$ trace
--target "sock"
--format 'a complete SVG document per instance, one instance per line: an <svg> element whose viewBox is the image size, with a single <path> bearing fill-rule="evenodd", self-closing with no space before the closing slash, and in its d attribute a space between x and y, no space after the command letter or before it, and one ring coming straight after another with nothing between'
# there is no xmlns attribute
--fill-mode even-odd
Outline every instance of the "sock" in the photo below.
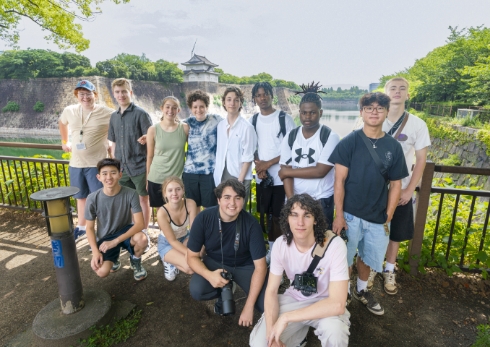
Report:
<svg viewBox="0 0 490 347"><path fill-rule="evenodd" d="M268 241L269 245L269 250L272 251L272 246L273 248L274 241L270 242L272 241Z"/></svg>
<svg viewBox="0 0 490 347"><path fill-rule="evenodd" d="M385 270L383 271L387 272L385 271L393 272L394 270L395 264L394 264L387 262L386 262L385 266Z"/></svg>
<svg viewBox="0 0 490 347"><path fill-rule="evenodd" d="M367 288L367 283L369 282L365 281L362 281L358 276L357 281L357 292L361 292L362 290L366 290Z"/></svg>
<svg viewBox="0 0 490 347"><path fill-rule="evenodd" d="M139 258L141 257L137 257L133 255L131 255L131 258L135 260L141 259Z"/></svg>
<svg viewBox="0 0 490 347"><path fill-rule="evenodd" d="M86 230L86 226L83 226L77 225L77 228L79 228L79 230Z"/></svg>

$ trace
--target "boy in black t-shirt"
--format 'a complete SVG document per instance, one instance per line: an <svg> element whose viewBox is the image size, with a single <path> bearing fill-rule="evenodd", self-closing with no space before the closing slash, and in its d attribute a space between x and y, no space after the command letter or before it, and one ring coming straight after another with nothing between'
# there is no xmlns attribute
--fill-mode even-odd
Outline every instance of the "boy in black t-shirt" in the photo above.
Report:
<svg viewBox="0 0 490 347"><path fill-rule="evenodd" d="M221 289L230 282L221 276L221 272L228 272L232 274L234 282L243 289L248 296L239 319L239 325L246 326L252 326L254 305L261 314L264 310L264 296L266 283L267 267L265 259L266 253L262 231L260 226L253 216L242 210L244 202L245 192L245 186L236 179L229 179L219 184L215 191L218 201L218 207L210 207L199 213L193 222L188 243L187 263L195 273L192 276L190 283L190 292L192 297L197 300L208 300L219 298L215 304L215 313L222 314ZM204 245L206 253L201 262L200 251Z"/></svg>
<svg viewBox="0 0 490 347"><path fill-rule="evenodd" d="M354 255L358 253L356 266L358 271L357 287L354 293L354 297L364 303L369 311L377 315L384 315L384 310L367 289L367 283L371 267L380 273L389 240L389 224L399 200L401 189L401 179L408 176L405 160L401 146L396 140L382 132L382 126L388 112L391 98L382 93L371 93L364 95L360 100L361 113L364 123L363 129L353 132L340 141L328 160L335 164L335 180L334 191L336 215L333 225L333 231L338 234L345 227L348 238L348 265L352 266Z"/></svg>

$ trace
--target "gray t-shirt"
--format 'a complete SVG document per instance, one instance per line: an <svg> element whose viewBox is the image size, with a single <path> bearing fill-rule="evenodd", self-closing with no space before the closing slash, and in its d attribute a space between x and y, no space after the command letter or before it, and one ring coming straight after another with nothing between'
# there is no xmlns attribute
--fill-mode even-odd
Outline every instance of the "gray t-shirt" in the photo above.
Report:
<svg viewBox="0 0 490 347"><path fill-rule="evenodd" d="M85 209L85 219L92 221L96 220L97 228L97 241L105 237L105 236L113 234L120 230L127 225L132 223L132 213L142 212L138 195L134 189L122 186L120 192L113 196L108 196L104 193L102 188L92 193L87 197Z"/></svg>

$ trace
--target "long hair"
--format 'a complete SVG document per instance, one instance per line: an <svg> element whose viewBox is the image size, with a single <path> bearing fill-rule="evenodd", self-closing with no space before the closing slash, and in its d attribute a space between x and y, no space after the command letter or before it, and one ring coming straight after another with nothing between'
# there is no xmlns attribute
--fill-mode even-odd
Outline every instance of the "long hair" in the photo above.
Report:
<svg viewBox="0 0 490 347"><path fill-rule="evenodd" d="M165 202L168 202L168 200L165 195L167 186L172 182L175 182L179 184L184 192L186 191L185 190L184 184L182 179L176 176L170 176L166 178L162 184L162 195ZM183 198L185 199L185 192L184 194Z"/></svg>
<svg viewBox="0 0 490 347"><path fill-rule="evenodd" d="M288 245L290 245L293 238L288 219L295 204L296 205L313 216L316 223L314 226L314 230L315 242L323 246L325 239L325 233L328 229L327 224L327 220L323 213L323 211L320 203L307 194L298 194L288 199L284 207L282 208L280 216L280 226Z"/></svg>

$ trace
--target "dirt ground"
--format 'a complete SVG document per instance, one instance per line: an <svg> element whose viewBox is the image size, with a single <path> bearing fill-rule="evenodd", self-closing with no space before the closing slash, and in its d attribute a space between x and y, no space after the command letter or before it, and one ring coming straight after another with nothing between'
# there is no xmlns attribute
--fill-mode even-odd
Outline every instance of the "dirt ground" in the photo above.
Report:
<svg viewBox="0 0 490 347"><path fill-rule="evenodd" d="M461 275L449 277L437 270L429 270L427 274L413 277L401 272L397 277L400 290L398 295L390 296L383 293L381 278L376 279L375 292L385 310L385 315L379 317L372 314L361 304L354 299L348 308L351 314L350 346L470 346L476 340L476 325L488 322L490 315L490 281L475 275ZM85 239L77 245L83 288L98 288L106 291L116 300L124 299L136 304L143 313L137 332L127 343L134 346L247 346L250 329L237 326L239 315L231 317L218 317L213 312L213 302L196 302L190 296L188 288L190 276L180 274L174 282L166 281L155 247L143 257L143 263L148 272L148 279L138 283L134 281L127 254L121 257L124 268L105 279L99 279L90 268L91 254L88 250L88 244ZM30 327L35 316L43 307L58 296L58 292L49 241L43 218L39 215L0 209L0 347L4 345L17 335ZM235 294L238 312L243 306L245 295L239 289ZM311 329L307 346L320 346ZM255 322L260 317L256 313Z"/></svg>

